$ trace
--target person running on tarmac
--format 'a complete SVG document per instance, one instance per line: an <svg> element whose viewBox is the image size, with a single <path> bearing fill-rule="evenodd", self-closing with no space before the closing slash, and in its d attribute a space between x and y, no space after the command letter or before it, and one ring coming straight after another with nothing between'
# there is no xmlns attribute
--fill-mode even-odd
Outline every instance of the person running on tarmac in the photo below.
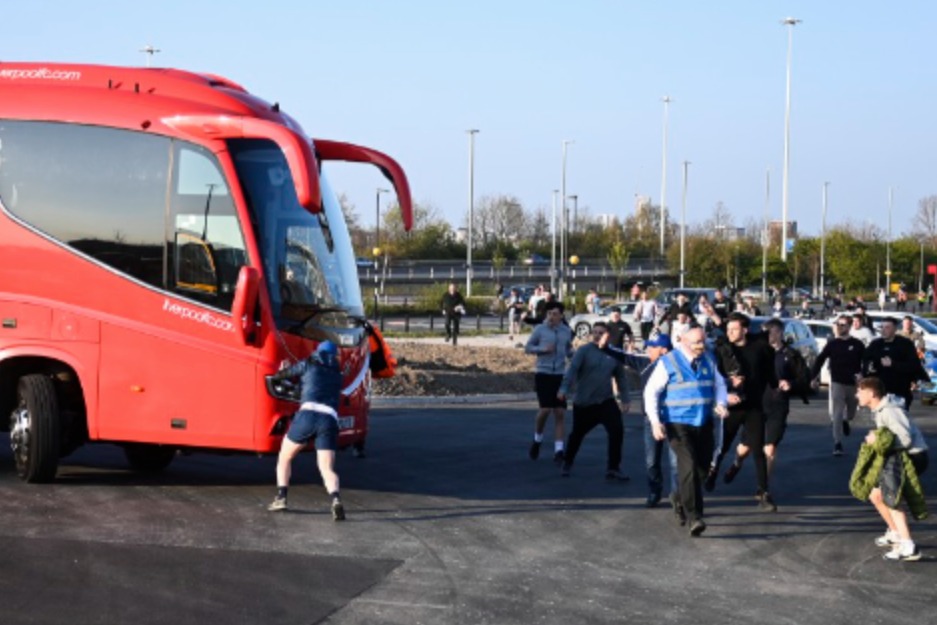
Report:
<svg viewBox="0 0 937 625"><path fill-rule="evenodd" d="M442 311L445 317L446 342L452 341L453 346L457 345L459 331L460 319L465 313L465 302L455 283L450 283L447 292L443 296L441 301Z"/></svg>
<svg viewBox="0 0 937 625"><path fill-rule="evenodd" d="M291 474L291 464L296 455L314 438L316 447L317 463L326 490L332 500L331 511L335 521L345 521L345 513L340 494L339 478L334 468L339 428L337 411L341 390L342 379L336 346L330 341L323 341L308 358L283 369L272 377L275 381L299 376L301 380L301 405L282 441L276 469L277 485L277 495L267 509L271 511L284 511L288 509L287 498Z"/></svg>
<svg viewBox="0 0 937 625"><path fill-rule="evenodd" d="M561 464L564 459L565 418L566 402L557 397L569 357L573 355L572 345L573 333L563 319L563 305L558 302L548 302L545 307L545 321L535 326L525 346L525 354L536 354L535 377L535 389L539 406L539 410L535 418L535 427L534 438L529 450L529 457L533 460L538 459L544 430L548 416L552 413L554 417L554 462Z"/></svg>
<svg viewBox="0 0 937 625"><path fill-rule="evenodd" d="M766 459L767 473L770 478L776 459L776 453L787 427L787 421L790 410L790 394L795 382L797 367L792 363L796 358L804 358L786 343L783 336L784 328L783 323L778 319L770 319L764 323L763 327L768 336L768 341L774 352L774 367L778 382L777 389L769 386L765 389L763 397L763 408L765 417L764 436L764 454ZM739 469L752 450L746 443L747 428L736 448L736 459L730 470L737 466Z"/></svg>
<svg viewBox="0 0 937 625"><path fill-rule="evenodd" d="M737 312L731 314L727 323L727 336L729 347L740 367L739 376L742 382L741 388L729 394L729 415L724 424L724 434L721 454L712 470L718 472L719 464L729 450L737 433L744 425L747 446L751 447L756 469L758 489L758 507L764 511L776 511L776 506L769 492L768 483L767 463L764 451L765 419L762 400L767 386L776 388L778 384L774 363L774 352L763 336L749 337L748 332L750 322L746 315ZM726 484L731 483L737 475L740 465L734 463L727 469L723 479Z"/></svg>
<svg viewBox="0 0 937 625"><path fill-rule="evenodd" d="M909 475L904 460L906 453L914 472L919 476L928 468L928 447L920 430L902 407L901 399L892 395L886 395L886 388L877 377L862 378L858 383L857 397L860 405L871 409L876 429L869 432L864 440L866 444L874 447L883 428L893 436L893 443L885 452L885 461L875 485L868 497L887 525L887 532L875 539L876 546L892 548L882 557L889 561L919 561L922 553L911 537L906 513L898 507L901 500L909 501L904 492ZM918 494L923 500L923 491Z"/></svg>
<svg viewBox="0 0 937 625"><path fill-rule="evenodd" d="M852 323L850 331L850 335L856 338L862 342L864 346L868 346L875 336L872 330L865 322L865 315L859 314L853 314L851 318Z"/></svg>
<svg viewBox="0 0 937 625"><path fill-rule="evenodd" d="M676 350L660 357L646 384L644 391L644 406L647 417L651 423L654 438L659 441L667 439L677 458L680 502L686 516L681 519L681 525L690 520L689 535L697 537L707 528L703 518L703 494L702 483L708 471L713 453L713 417L723 418L727 416L727 397L725 381L719 372L712 355L706 352L704 332L700 327L693 327L686 332Z"/></svg>
<svg viewBox="0 0 937 625"><path fill-rule="evenodd" d="M568 477L584 437L600 423L605 429L608 439L605 479L611 481L629 481L628 477L620 471L624 430L622 420L622 413L627 413L629 408L629 393L624 368L618 360L605 353L600 345L604 340L608 331L606 324L600 321L593 324L590 342L583 345L576 351L562 379L556 398L564 403L569 392L573 389L573 427L569 437L561 475ZM612 385L612 378L616 381L618 391L617 402Z"/></svg>
<svg viewBox="0 0 937 625"><path fill-rule="evenodd" d="M620 350L624 350L626 344L629 351L634 349L634 339L633 332L630 325L622 319L620 307L611 307L610 318L606 324L608 333L608 344Z"/></svg>
<svg viewBox="0 0 937 625"><path fill-rule="evenodd" d="M642 392L660 357L673 350L672 342L667 334L657 333L648 337L644 344L646 355L628 353L609 344L603 347L605 352L626 366L638 372L641 380ZM651 422L645 413L644 424L644 445L648 487L649 491L646 501L647 508L655 508L662 499L663 481L661 458L664 441L655 439ZM677 481L677 461L673 450L668 445L670 472L670 499L676 515L682 519L682 525L686 520L682 505L679 500Z"/></svg>
<svg viewBox="0 0 937 625"><path fill-rule="evenodd" d="M649 299L647 291L641 291L640 296L640 300L636 305L634 312L634 319L640 323L641 334L643 342L647 340L651 334L652 329L656 326L658 317L660 314L659 305L656 299Z"/></svg>
<svg viewBox="0 0 937 625"><path fill-rule="evenodd" d="M912 386L919 380L929 380L929 376L925 371L912 341L897 334L897 320L893 317L886 317L881 321L880 337L870 342L863 354L863 373L867 376L873 375L879 378L884 385L887 393L896 395L904 399L906 410L910 409L913 398Z"/></svg>
<svg viewBox="0 0 937 625"><path fill-rule="evenodd" d="M851 431L850 423L855 417L857 406L855 383L861 376L862 359L865 347L861 340L850 335L851 317L847 315L840 315L834 324L834 338L828 341L816 359L810 374L814 388L819 387L819 379L824 363L829 359L830 383L829 393L830 397L829 406L834 444L833 456L843 456L843 435L848 436Z"/></svg>

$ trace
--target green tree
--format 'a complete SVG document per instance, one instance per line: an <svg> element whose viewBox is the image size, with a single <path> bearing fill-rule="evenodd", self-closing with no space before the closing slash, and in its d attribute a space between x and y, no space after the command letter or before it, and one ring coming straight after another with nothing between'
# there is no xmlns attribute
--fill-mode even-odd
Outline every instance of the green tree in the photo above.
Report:
<svg viewBox="0 0 937 625"><path fill-rule="evenodd" d="M623 241L619 238L608 247L607 260L610 267L616 277L615 285L616 293L616 299L621 299L621 290L622 284L629 260L629 253Z"/></svg>

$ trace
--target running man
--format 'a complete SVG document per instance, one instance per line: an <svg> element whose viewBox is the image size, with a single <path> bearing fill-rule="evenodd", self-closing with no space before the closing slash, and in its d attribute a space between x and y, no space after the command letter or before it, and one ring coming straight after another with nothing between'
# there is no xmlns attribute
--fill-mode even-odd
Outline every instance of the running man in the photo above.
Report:
<svg viewBox="0 0 937 625"><path fill-rule="evenodd" d="M857 407L856 390L856 382L861 376L862 359L865 347L862 341L850 335L851 317L847 315L840 315L834 324L834 338L828 341L816 360L810 373L814 388L818 387L820 374L824 364L828 359L830 373L829 406L832 425L832 434L834 442L833 456L843 456L843 435L848 436L851 431L850 422L854 419Z"/></svg>
<svg viewBox="0 0 937 625"><path fill-rule="evenodd" d="M539 410L535 418L535 426L534 439L529 450L529 457L533 460L538 460L546 422L551 412L554 417L554 461L559 464L564 461L565 416L566 402L557 397L567 364L573 353L572 347L573 333L563 319L563 305L558 302L546 302L544 323L538 324L534 329L525 346L525 354L536 354L535 377L535 390L538 398Z"/></svg>

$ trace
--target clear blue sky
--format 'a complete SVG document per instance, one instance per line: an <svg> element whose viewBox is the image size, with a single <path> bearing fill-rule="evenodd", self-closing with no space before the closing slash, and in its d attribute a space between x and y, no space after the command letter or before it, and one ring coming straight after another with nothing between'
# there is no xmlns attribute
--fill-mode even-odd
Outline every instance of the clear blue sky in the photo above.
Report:
<svg viewBox="0 0 937 625"><path fill-rule="evenodd" d="M153 64L226 75L269 101L278 101L312 136L362 143L392 154L407 168L415 200L431 204L456 227L464 221L468 191L468 128L477 128L475 195L514 194L529 208L550 206L552 190L560 186L562 141L570 138L566 189L594 214L631 212L635 193L660 198L663 95L670 94L667 204L679 216L682 161L689 159L688 222L702 222L721 200L739 223L763 213L766 168L771 170L771 217L780 219L787 29L778 22L788 14L804 21L794 30L790 190L790 215L806 233L819 233L822 182L830 181L828 224L869 221L886 226L888 187L894 186L893 232L907 232L919 199L937 192L937 133L935 127L937 72L933 42L937 20L937 3L925 0L894 3L739 0L717 2L594 0L566 2L476 0L472 2L346 0L264 3L240 1L78 2L32 0L4 6L0 59L144 65L140 48L149 42L161 49ZM350 196L366 226L374 224L375 188L386 182L371 168L340 166L332 169L334 187Z"/></svg>

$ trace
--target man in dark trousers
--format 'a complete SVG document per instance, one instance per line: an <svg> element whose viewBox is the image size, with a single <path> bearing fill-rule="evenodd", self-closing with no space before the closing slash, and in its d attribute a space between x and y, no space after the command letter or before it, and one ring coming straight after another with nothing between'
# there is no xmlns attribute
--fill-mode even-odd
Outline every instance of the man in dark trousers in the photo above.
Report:
<svg viewBox="0 0 937 625"><path fill-rule="evenodd" d="M913 398L912 384L919 380L929 380L929 376L923 368L915 347L911 340L897 334L898 321L893 317L887 317L882 320L880 330L881 336L871 341L863 354L863 372L865 376L877 376L882 382L887 394L894 394L904 399L905 410L909 409Z"/></svg>
<svg viewBox="0 0 937 625"><path fill-rule="evenodd" d="M740 367L739 374L742 384L728 395L729 415L724 424L724 433L721 455L714 468L717 472L720 461L731 448L733 441L741 428L745 427L745 443L751 448L757 475L759 508L764 511L776 511L776 506L768 490L768 477L766 457L764 451L765 429L765 416L763 408L763 398L767 387L778 388L778 381L775 368L775 355L765 336L748 337L749 318L741 313L736 312L729 315L726 331L730 349ZM732 482L740 469L740 464L734 463L726 470L723 480L727 484Z"/></svg>
<svg viewBox="0 0 937 625"><path fill-rule="evenodd" d="M606 479L610 481L626 481L630 478L621 473L621 459L624 430L622 420L622 411L628 412L629 393L624 368L619 361L605 353L600 345L604 340L607 330L606 324L600 321L593 324L590 341L576 351L562 379L557 396L558 400L564 402L570 390L574 391L573 402L573 428L569 436L562 471L562 476L568 476L584 437L600 423L605 429L608 437ZM612 385L612 378L617 382L617 404Z"/></svg>
<svg viewBox="0 0 937 625"><path fill-rule="evenodd" d="M465 313L465 302L455 283L450 283L447 291L442 298L442 309L445 319L446 341L451 340L454 347L457 343L461 316Z"/></svg>
<svg viewBox="0 0 937 625"><path fill-rule="evenodd" d="M607 323L608 339L608 344L620 350L624 350L626 345L630 350L634 345L634 337L630 324L622 319L620 308L616 306L611 309L610 319Z"/></svg>
<svg viewBox="0 0 937 625"><path fill-rule="evenodd" d="M849 315L840 315L834 324L834 338L827 341L811 369L811 377L814 387L818 387L820 374L825 363L829 360L830 382L830 414L834 444L833 456L843 456L843 435L849 436L851 429L850 422L854 419L857 410L856 383L861 376L862 362L865 346L862 341L850 335L852 319Z"/></svg>
<svg viewBox="0 0 937 625"><path fill-rule="evenodd" d="M689 531L691 536L700 536L707 527L703 519L703 493L702 484L709 468L714 446L713 431L713 417L724 418L727 413L726 406L727 400L725 380L719 372L712 355L706 352L704 331L697 326L686 331L678 344L677 349L661 357L647 381L644 391L644 406L655 440L668 440L676 456L679 479L679 495L683 510L690 524Z"/></svg>

